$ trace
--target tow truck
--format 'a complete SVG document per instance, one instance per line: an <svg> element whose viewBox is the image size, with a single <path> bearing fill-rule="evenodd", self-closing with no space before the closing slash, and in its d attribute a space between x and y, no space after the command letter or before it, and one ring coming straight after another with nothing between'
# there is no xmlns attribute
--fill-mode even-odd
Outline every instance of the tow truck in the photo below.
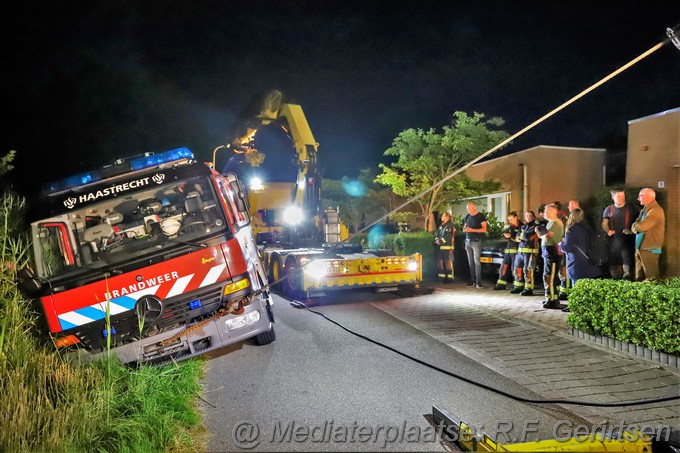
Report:
<svg viewBox="0 0 680 453"><path fill-rule="evenodd" d="M115 354L124 363L160 363L188 358L251 338L259 345L271 343L275 338L272 304L266 272L257 252L244 186L234 174L221 175L204 163L197 161L189 148L180 148L118 160L109 165L48 184L35 204L31 221L32 247L32 265L19 271L20 285L27 294L38 301L49 333L56 347L74 351L84 359L92 359L104 354Z"/></svg>
<svg viewBox="0 0 680 453"><path fill-rule="evenodd" d="M317 170L318 145L300 105L283 102L283 92L275 89L265 97L259 113L247 119L228 144L216 148L213 157L214 167L218 150L228 150L228 159L221 172L235 172L250 182L247 187L255 233L271 284L281 282L283 293L291 298L306 298L321 297L338 290L368 288L378 291L411 291L420 287L422 279L422 256L416 253L409 256L397 255L387 249L365 249L360 245L346 242L349 232L341 221L337 208L320 209L321 177ZM278 153L274 151L261 152L257 139L264 129L281 131L287 145ZM275 165L267 165L268 160L272 160ZM292 173L288 178L285 174L287 170Z"/></svg>

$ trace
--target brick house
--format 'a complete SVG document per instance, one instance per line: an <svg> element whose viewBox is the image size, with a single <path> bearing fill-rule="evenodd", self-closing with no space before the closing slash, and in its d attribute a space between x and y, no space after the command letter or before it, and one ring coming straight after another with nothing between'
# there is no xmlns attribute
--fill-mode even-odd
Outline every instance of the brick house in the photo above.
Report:
<svg viewBox="0 0 680 453"><path fill-rule="evenodd" d="M569 199L586 200L605 186L605 149L540 145L531 148L475 164L466 170L466 174L474 180L493 179L502 183L502 190L496 193L473 198L479 209L492 213L500 220L504 221L509 211L535 210L539 204L560 200L565 211ZM646 186L665 191L666 237L662 261L666 266L665 277L680 276L680 107L628 122L628 141L625 183L629 186ZM454 215L464 215L466 200L449 206Z"/></svg>
<svg viewBox="0 0 680 453"><path fill-rule="evenodd" d="M666 230L663 260L666 264L666 277L680 276L680 107L648 116L628 121L628 140L626 170L626 184L632 186L649 187L665 191L666 203L665 209L666 221Z"/></svg>
<svg viewBox="0 0 680 453"><path fill-rule="evenodd" d="M562 202L564 210L569 199L585 199L602 188L605 183L605 148L584 148L541 145L475 164L466 170L466 175L475 180L492 179L502 183L503 191L473 199L480 209L490 212L503 221L508 212L514 210L521 214L525 210L536 210L538 205L557 201ZM454 214L465 214L465 202L452 207Z"/></svg>

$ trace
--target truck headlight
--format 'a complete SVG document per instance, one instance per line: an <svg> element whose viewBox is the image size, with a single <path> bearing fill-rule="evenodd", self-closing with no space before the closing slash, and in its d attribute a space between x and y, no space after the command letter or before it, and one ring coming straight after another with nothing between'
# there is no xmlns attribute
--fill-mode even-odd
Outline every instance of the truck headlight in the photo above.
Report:
<svg viewBox="0 0 680 453"><path fill-rule="evenodd" d="M317 280L323 278L328 272L328 263L325 261L312 261L307 264L305 268L305 272L312 277Z"/></svg>
<svg viewBox="0 0 680 453"><path fill-rule="evenodd" d="M255 310L235 317L231 319L227 319L225 322L225 327L227 331L231 331L247 326L251 325L260 320L261 316L259 310Z"/></svg>
<svg viewBox="0 0 680 453"><path fill-rule="evenodd" d="M408 270L411 271L417 271L419 267L419 263L416 261L410 261L408 265Z"/></svg>

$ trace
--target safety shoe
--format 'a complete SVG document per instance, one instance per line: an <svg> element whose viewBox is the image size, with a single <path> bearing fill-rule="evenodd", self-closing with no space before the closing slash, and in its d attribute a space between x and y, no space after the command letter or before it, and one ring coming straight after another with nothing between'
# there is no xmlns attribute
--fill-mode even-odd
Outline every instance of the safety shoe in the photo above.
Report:
<svg viewBox="0 0 680 453"><path fill-rule="evenodd" d="M525 289L520 293L522 297L523 296L533 296L534 294L532 289Z"/></svg>
<svg viewBox="0 0 680 453"><path fill-rule="evenodd" d="M569 300L568 299L568 295L566 293L562 292L561 291L558 295L558 300L563 301Z"/></svg>
<svg viewBox="0 0 680 453"><path fill-rule="evenodd" d="M470 287L474 287L475 285L475 283L474 282L470 282L465 286Z"/></svg>
<svg viewBox="0 0 680 453"><path fill-rule="evenodd" d="M521 287L515 287L510 290L511 295L512 294L519 294L523 292L523 288Z"/></svg>
<svg viewBox="0 0 680 453"><path fill-rule="evenodd" d="M484 286L480 284L476 284L476 288L478 289L482 289L486 288Z"/></svg>
<svg viewBox="0 0 680 453"><path fill-rule="evenodd" d="M499 285L495 285L494 290L494 291L498 291L502 290L505 291L507 288L504 286Z"/></svg>
<svg viewBox="0 0 680 453"><path fill-rule="evenodd" d="M558 301L554 301L546 300L542 303L542 307L546 309L559 309L560 307L560 305Z"/></svg>

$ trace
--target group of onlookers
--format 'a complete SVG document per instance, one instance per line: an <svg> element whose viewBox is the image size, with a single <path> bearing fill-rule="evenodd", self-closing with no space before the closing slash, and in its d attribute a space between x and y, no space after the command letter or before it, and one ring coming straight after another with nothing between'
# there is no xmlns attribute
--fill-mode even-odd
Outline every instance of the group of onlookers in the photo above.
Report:
<svg viewBox="0 0 680 453"><path fill-rule="evenodd" d="M559 201L539 206L536 213L526 210L523 223L515 211L508 214L507 223L502 233L507 242L495 290L507 290L507 286L512 279L511 293L532 296L534 288L534 274L540 252L543 263L544 308L561 308L559 301L568 299L568 291L578 280L586 278L601 278L608 274L611 278L641 281L656 279L659 275L659 260L665 235L665 216L663 208L656 202L656 192L651 188L641 188L638 198L641 209L626 201L624 189L611 189L612 203L604 209L600 226L607 238L606 253L607 270L594 257L597 234L589 225L578 200L570 200L568 217L561 211ZM467 205L468 213L463 222L465 246L470 272L468 287L483 288L481 277L481 242L487 232L487 219L484 213L478 211L475 204L471 202ZM440 277L446 282L453 280L453 241L456 230L449 213L444 213L435 241L438 247L437 265Z"/></svg>

